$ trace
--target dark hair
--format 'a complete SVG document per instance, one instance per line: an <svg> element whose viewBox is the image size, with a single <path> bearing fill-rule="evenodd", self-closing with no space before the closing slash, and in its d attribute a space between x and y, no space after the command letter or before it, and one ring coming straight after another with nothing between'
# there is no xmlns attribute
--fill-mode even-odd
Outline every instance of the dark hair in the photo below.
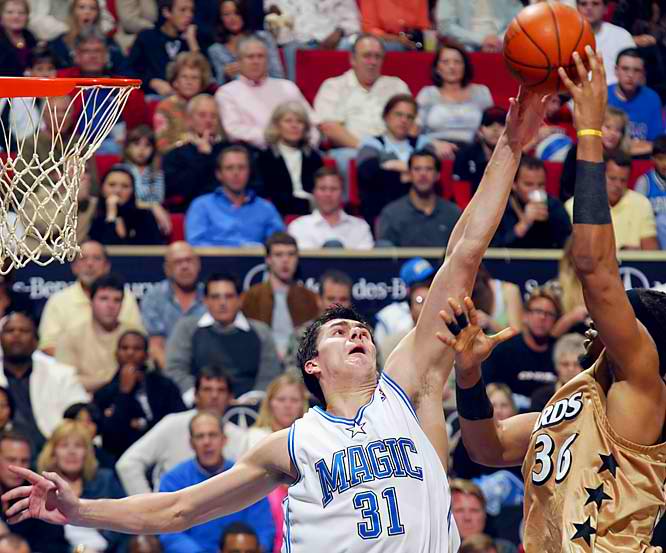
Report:
<svg viewBox="0 0 666 553"><path fill-rule="evenodd" d="M351 320L359 322L370 329L366 321L355 309L334 305L326 310L308 326L301 340L297 354L297 364L301 371L304 383L311 394L324 405L325 403L325 398L317 377L309 374L305 371L305 364L318 355L318 335L321 327L332 320L341 319Z"/></svg>
<svg viewBox="0 0 666 553"><path fill-rule="evenodd" d="M195 393L199 391L200 386L203 379L224 380L230 392L232 392L232 382L230 377L224 369L218 366L210 365L206 365L200 369L196 375L194 390L195 388Z"/></svg>
<svg viewBox="0 0 666 553"><path fill-rule="evenodd" d="M342 180L342 178L337 168L325 165L317 170L314 174L313 178L315 183L319 180L327 176L334 176Z"/></svg>
<svg viewBox="0 0 666 553"><path fill-rule="evenodd" d="M227 526L222 533L219 544L220 551L222 551L224 548L227 536L241 534L253 536L257 541L259 543L258 535L254 529L250 526L243 522L234 522Z"/></svg>
<svg viewBox="0 0 666 553"><path fill-rule="evenodd" d="M247 23L249 21L246 3L242 0L219 0L218 5L218 21L216 27L215 41L225 45L233 35L226 28L223 23L222 16L222 10L225 3L230 2L234 4L239 15L243 22L240 30L238 34L242 35L249 31Z"/></svg>
<svg viewBox="0 0 666 553"><path fill-rule="evenodd" d="M663 378L666 374L666 293L654 290L639 288L635 288L627 291L627 296L637 319L645 326L655 343L659 359L659 372Z"/></svg>
<svg viewBox="0 0 666 553"><path fill-rule="evenodd" d="M371 33L364 33L359 34L353 44L351 49L352 55L356 54L357 47L362 40L369 39L375 40L381 47L383 52L386 52L385 46L383 40L378 36Z"/></svg>
<svg viewBox="0 0 666 553"><path fill-rule="evenodd" d="M444 82L438 70L438 66L441 54L446 49L451 49L456 51L463 57L464 70L461 85L462 87L466 87L472 80L474 76L474 70L470 59L463 45L456 41L447 38L438 48L434 57L431 70L431 78L434 85L439 88L444 84Z"/></svg>
<svg viewBox="0 0 666 553"><path fill-rule="evenodd" d="M39 43L30 51L30 67L40 63L51 63L55 67L57 66L57 62L56 57L50 48L47 43Z"/></svg>
<svg viewBox="0 0 666 553"><path fill-rule="evenodd" d="M98 406L94 403L83 403L82 402L73 404L66 408L63 414L64 419L76 420L78 416L82 411L86 411L90 416L91 420L101 429L102 420L102 414Z"/></svg>
<svg viewBox="0 0 666 553"><path fill-rule="evenodd" d="M153 149L152 153L146 163L148 166L152 163L156 155L156 138L153 130L149 125L142 124L128 131L126 137L123 150L123 157L125 161L129 161L133 163L129 158L128 150L131 145L136 143L143 139L147 139ZM126 166L120 166L126 170ZM133 175L131 175L133 180L134 180Z"/></svg>
<svg viewBox="0 0 666 553"><path fill-rule="evenodd" d="M139 331L135 330L127 330L121 334L117 341L118 347L124 338L128 336L134 336L139 338L143 341L144 352L148 352L149 347L149 343L148 338L145 334Z"/></svg>
<svg viewBox="0 0 666 553"><path fill-rule="evenodd" d="M237 276L231 273L218 271L213 273L209 274L205 280L204 287L205 296L208 296L210 291L210 284L214 282L228 282L232 284L237 294L240 295L242 291L241 285L239 280Z"/></svg>
<svg viewBox="0 0 666 553"><path fill-rule="evenodd" d="M175 0L158 0L158 10L159 12L158 16L159 18L163 18L163 16L162 11L166 9L170 11L172 10L173 6Z"/></svg>
<svg viewBox="0 0 666 553"><path fill-rule="evenodd" d="M277 231L270 235L267 239L264 245L265 246L266 256L270 256L273 246L278 245L282 245L293 246L298 250L297 242L291 235L286 232L282 231Z"/></svg>
<svg viewBox="0 0 666 553"><path fill-rule="evenodd" d="M629 47L622 50L617 54L616 59L616 65L619 65L621 57L630 57L640 59L645 65L645 62L640 52L637 48L633 47Z"/></svg>
<svg viewBox="0 0 666 553"><path fill-rule="evenodd" d="M15 408L15 402L9 388L4 387L0 386L0 392L5 394L10 412L9 416L9 420L12 420L14 418Z"/></svg>
<svg viewBox="0 0 666 553"><path fill-rule="evenodd" d="M10 441L21 442L27 444L28 448L32 453L32 444L29 438L24 433L14 430L8 430L0 432L0 444L4 441Z"/></svg>
<svg viewBox="0 0 666 553"><path fill-rule="evenodd" d="M102 289L110 289L118 291L124 295L125 280L120 275L112 273L110 273L100 277L93 282L90 288L90 298L93 299L98 291Z"/></svg>
<svg viewBox="0 0 666 553"><path fill-rule="evenodd" d="M533 170L541 170L545 171L545 165L542 160L532 156L528 155L523 155L520 160L514 179L517 180L519 175L522 168Z"/></svg>
<svg viewBox="0 0 666 553"><path fill-rule="evenodd" d="M423 148L413 152L410 156L408 162L408 166L411 170L414 158L427 157L431 158L434 162L436 171L440 173L441 167L441 162L432 150Z"/></svg>
<svg viewBox="0 0 666 553"><path fill-rule="evenodd" d="M103 244L97 240L92 239L90 238L86 238L79 243L79 247L81 250L83 246L88 243L92 243L96 244L101 247L102 253L106 261L109 261L109 257L108 252L104 244ZM77 257L78 260L81 257Z"/></svg>
<svg viewBox="0 0 666 553"><path fill-rule="evenodd" d="M418 110L418 105L412 94L403 93L401 94L397 94L393 96L388 100L383 109L382 118L386 118L389 113L400 103L408 103L413 107L415 112L419 111Z"/></svg>
<svg viewBox="0 0 666 553"><path fill-rule="evenodd" d="M245 155L249 164L251 160L251 156L249 150L245 146L238 144L234 144L223 149L218 155L216 161L216 168L220 169L222 166L224 158L229 154L233 153L237 153Z"/></svg>
<svg viewBox="0 0 666 553"><path fill-rule="evenodd" d="M132 184L133 191L133 195L135 194L136 186L135 180L131 170L127 165L122 163L118 163L113 165L106 173L102 179L99 187L103 186L107 179L111 173L122 173L128 176Z"/></svg>
<svg viewBox="0 0 666 553"><path fill-rule="evenodd" d="M666 154L666 134L663 134L656 137L653 143L652 156L661 155Z"/></svg>
<svg viewBox="0 0 666 553"><path fill-rule="evenodd" d="M353 282L350 276L346 273L342 271L334 269L330 269L321 274L319 280L319 294L322 296L325 282L329 281L347 286L351 289Z"/></svg>
<svg viewBox="0 0 666 553"><path fill-rule="evenodd" d="M606 164L611 161L620 167L631 168L632 163L632 159L631 155L626 153L619 149L613 150L615 151L604 152L604 160Z"/></svg>

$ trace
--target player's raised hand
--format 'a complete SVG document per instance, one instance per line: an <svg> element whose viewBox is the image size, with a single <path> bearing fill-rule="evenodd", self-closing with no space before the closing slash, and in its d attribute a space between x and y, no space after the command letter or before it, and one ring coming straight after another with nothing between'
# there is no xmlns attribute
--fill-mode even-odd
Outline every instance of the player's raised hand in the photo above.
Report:
<svg viewBox="0 0 666 553"><path fill-rule="evenodd" d="M67 482L57 474L52 472L45 472L43 476L22 467L10 466L9 469L16 474L23 477L29 484L15 488L3 494L1 499L7 520L11 524L15 524L31 518L39 519L50 523L62 525L74 522L79 508L79 500L73 492Z"/></svg>
<svg viewBox="0 0 666 553"><path fill-rule="evenodd" d="M574 122L577 130L588 129L600 130L604 120L607 103L607 90L606 77L601 53L595 53L591 47L587 46L585 50L590 64L590 75L586 68L580 55L575 51L573 55L579 83L575 83L569 77L564 68L560 67L558 71L560 78L567 88L574 101Z"/></svg>
<svg viewBox="0 0 666 553"><path fill-rule="evenodd" d="M438 332L436 335L439 340L456 351L455 365L457 371L477 370L480 365L490 354L497 345L508 340L518 333L514 328L507 328L494 335L486 335L480 327L476 308L470 297L465 297L464 302L466 314L461 305L451 297L448 301L454 316L444 310L440 312L440 316L447 326L450 332L446 333Z"/></svg>
<svg viewBox="0 0 666 553"><path fill-rule="evenodd" d="M516 98L510 98L510 107L506 122L505 134L510 144L520 151L536 137L539 130L544 121L547 97L540 93L535 92L524 86L520 86L519 93Z"/></svg>

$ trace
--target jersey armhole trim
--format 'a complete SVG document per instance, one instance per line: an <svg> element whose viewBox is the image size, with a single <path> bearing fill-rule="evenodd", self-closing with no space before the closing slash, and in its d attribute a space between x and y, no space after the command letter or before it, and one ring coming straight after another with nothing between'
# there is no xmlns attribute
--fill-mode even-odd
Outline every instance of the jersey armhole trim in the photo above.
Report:
<svg viewBox="0 0 666 553"><path fill-rule="evenodd" d="M400 386L400 385L384 372L382 372L380 379L383 379L389 387L391 387L394 391L402 400L406 405L416 420L420 425L420 422L413 404L410 398Z"/></svg>
<svg viewBox="0 0 666 553"><path fill-rule="evenodd" d="M295 485L299 483L302 478L302 474L299 468L296 460L294 440L295 440L295 423L289 428L288 439L288 450L291 461L293 465L297 472L297 477L295 481L289 485L290 487Z"/></svg>

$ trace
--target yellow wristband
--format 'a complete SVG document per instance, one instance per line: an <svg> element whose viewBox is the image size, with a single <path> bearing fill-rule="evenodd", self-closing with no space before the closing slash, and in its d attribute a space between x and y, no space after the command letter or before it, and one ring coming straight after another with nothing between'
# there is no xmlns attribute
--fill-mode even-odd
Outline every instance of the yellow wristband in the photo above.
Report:
<svg viewBox="0 0 666 553"><path fill-rule="evenodd" d="M593 136L601 138L603 136L601 130L593 129L582 129L577 132L577 136L580 137L589 136Z"/></svg>

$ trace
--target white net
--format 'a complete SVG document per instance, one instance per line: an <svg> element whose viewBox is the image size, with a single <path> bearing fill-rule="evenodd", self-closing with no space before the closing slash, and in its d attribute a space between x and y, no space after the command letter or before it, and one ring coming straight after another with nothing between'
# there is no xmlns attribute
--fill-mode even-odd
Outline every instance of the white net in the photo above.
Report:
<svg viewBox="0 0 666 553"><path fill-rule="evenodd" d="M1 98L0 105L2 134L0 140L0 275L24 266L31 261L45 266L56 259L62 263L73 260L78 253L77 234L78 193L85 166L116 124L134 86L77 86L70 95L44 98Z"/></svg>

